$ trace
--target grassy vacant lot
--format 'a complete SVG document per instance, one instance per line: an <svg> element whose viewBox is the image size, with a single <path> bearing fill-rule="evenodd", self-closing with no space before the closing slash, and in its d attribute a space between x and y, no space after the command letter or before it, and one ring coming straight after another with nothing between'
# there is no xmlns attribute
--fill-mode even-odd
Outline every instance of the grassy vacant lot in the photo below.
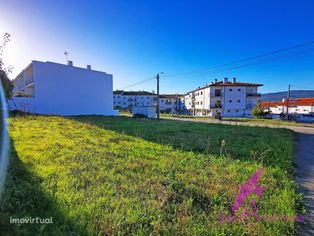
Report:
<svg viewBox="0 0 314 236"><path fill-rule="evenodd" d="M10 132L12 143L10 169L0 207L0 222L1 232L32 235L39 234L68 235L75 234L106 235L110 234L127 235L132 234L141 235L158 234L175 235L211 235L216 234L241 235L245 234L268 235L281 235L294 234L297 228L294 222L265 222L221 223L217 220L220 213L231 214L231 208L238 192L239 185L243 183L260 167L265 167L265 172L262 177L261 184L267 187L262 198L257 201L258 211L264 215L294 215L300 213L300 197L295 188L291 173L292 169L293 137L290 131L283 129L271 129L194 123L166 120L161 121L137 119L126 117L77 117L71 118L35 116L10 118ZM27 224L19 225L9 224L9 217L28 217L53 217L54 224L46 225Z"/></svg>

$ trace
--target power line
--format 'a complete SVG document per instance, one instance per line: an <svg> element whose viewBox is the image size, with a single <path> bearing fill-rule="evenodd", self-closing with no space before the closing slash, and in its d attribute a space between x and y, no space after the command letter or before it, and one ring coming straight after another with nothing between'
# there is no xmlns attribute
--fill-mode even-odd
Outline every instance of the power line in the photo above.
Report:
<svg viewBox="0 0 314 236"><path fill-rule="evenodd" d="M195 77L194 73L200 73L198 72L206 73L208 76L208 70L216 70L211 73L211 74L243 68L257 65L267 63L268 61L257 62L250 64L241 65L236 67L232 67L218 70L217 69L245 62L254 60L283 52L294 49L306 46L312 44L314 44L314 41L311 41L291 46L286 48L275 50L258 55L234 61L211 67L195 70L181 73L165 75L163 79L171 77L175 77L185 75L192 74L190 75L192 76L188 78ZM154 79L155 79L155 76L148 78L129 85L124 87L120 88L122 90L142 84ZM291 55L293 54L291 54L287 54L279 57L280 58ZM273 60L279 58L271 58L267 60ZM309 52L313 51L313 49L312 48ZM195 76L202 76L202 74Z"/></svg>
<svg viewBox="0 0 314 236"><path fill-rule="evenodd" d="M139 85L143 83L145 83L154 79L155 79L155 76L151 77L148 78L137 82L124 87L119 88L119 90L123 90L128 88L133 87L137 85Z"/></svg>
<svg viewBox="0 0 314 236"><path fill-rule="evenodd" d="M219 65L211 67L201 69L185 72L175 74L165 75L165 77L170 77L179 76L181 75L193 73L201 71L210 70L219 68L224 67L231 65L237 64L248 61L253 60L271 55L290 50L297 48L303 47L314 43L314 41L311 41L304 43L296 45L295 45L285 48L264 53L259 55L246 58Z"/></svg>
<svg viewBox="0 0 314 236"><path fill-rule="evenodd" d="M291 87L296 88L308 90L314 90L314 88L309 87L305 87L292 84L291 83Z"/></svg>
<svg viewBox="0 0 314 236"><path fill-rule="evenodd" d="M181 79L189 79L201 76L206 76L222 72L235 70L243 68L245 68L262 64L270 63L278 61L282 59L291 58L296 59L305 57L296 57L296 56L308 53L314 52L314 48L310 49L312 50L306 50L301 52L297 52L288 54L286 54L276 57L269 58L262 61L252 62L254 63L245 64L237 66L224 68L222 69L218 69L211 72L207 72L200 74L185 76L179 78ZM165 80L169 79L167 78L163 79ZM290 57L293 56L295 57Z"/></svg>

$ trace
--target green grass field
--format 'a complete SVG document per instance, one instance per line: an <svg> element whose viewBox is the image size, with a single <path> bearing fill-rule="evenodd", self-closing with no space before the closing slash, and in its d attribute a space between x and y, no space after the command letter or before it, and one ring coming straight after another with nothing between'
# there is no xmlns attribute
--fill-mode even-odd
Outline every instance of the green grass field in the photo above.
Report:
<svg viewBox="0 0 314 236"><path fill-rule="evenodd" d="M37 234L66 235L175 235L243 235L247 234L264 235L294 235L298 227L295 222L260 222L222 223L218 221L219 214L230 214L240 184L244 183L259 167L266 167L260 183L267 187L261 199L256 202L260 214L285 215L291 216L302 213L300 202L301 197L296 191L292 175L293 167L293 134L290 130L233 126L164 120L160 121L125 117L99 117L95 116L67 118L48 116L27 116L10 118L10 134L12 141L10 168L0 206L0 223L1 231L9 235L33 235ZM54 224L9 224L10 217L14 218L31 217L52 217Z"/></svg>

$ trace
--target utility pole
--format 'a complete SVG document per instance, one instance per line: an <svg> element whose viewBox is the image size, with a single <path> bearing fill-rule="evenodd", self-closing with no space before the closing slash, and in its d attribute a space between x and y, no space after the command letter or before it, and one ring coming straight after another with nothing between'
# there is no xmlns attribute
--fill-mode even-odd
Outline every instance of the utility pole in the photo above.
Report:
<svg viewBox="0 0 314 236"><path fill-rule="evenodd" d="M160 101L159 96L159 77L160 79L159 72L156 77L157 81L157 118L159 121L160 117L160 103L159 99Z"/></svg>
<svg viewBox="0 0 314 236"><path fill-rule="evenodd" d="M286 111L286 118L288 121L289 116L288 118L289 114L289 106L290 94L290 90L291 86L289 83L287 95Z"/></svg>

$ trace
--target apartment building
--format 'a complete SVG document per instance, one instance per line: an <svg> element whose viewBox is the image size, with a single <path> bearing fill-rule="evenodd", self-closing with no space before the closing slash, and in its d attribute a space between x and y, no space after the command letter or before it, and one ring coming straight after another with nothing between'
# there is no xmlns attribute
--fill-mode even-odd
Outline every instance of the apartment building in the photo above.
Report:
<svg viewBox="0 0 314 236"><path fill-rule="evenodd" d="M133 110L131 109L135 106L148 106L146 107L152 106L156 106L157 104L157 95L154 93L146 91L129 91L117 90L113 92L113 104L116 109L129 110Z"/></svg>
<svg viewBox="0 0 314 236"><path fill-rule="evenodd" d="M113 92L112 86L113 80L112 75L103 72L92 70L90 64L85 68L74 67L73 62L69 61L67 65L50 62L32 61L14 80L14 96L9 103L10 110L20 110L28 112L43 114L70 115L117 115L117 111L113 110Z"/></svg>
<svg viewBox="0 0 314 236"><path fill-rule="evenodd" d="M184 96L180 94L163 94L161 95L160 96L160 111L164 113L179 114L183 114L185 111L186 110L184 100Z"/></svg>
<svg viewBox="0 0 314 236"><path fill-rule="evenodd" d="M128 110L132 110L133 107L148 107L157 106L157 94L151 92L145 91L129 91L117 90L113 92L113 104L116 109ZM185 107L183 95L175 94L161 94L159 99L160 103L160 111L163 113L181 113L184 111Z"/></svg>
<svg viewBox="0 0 314 236"><path fill-rule="evenodd" d="M228 81L228 78L224 78L221 82L216 80L210 84L205 85L187 93L185 97L185 104L189 114L199 116L209 116L213 117L217 115L224 117L248 117L252 116L252 110L256 105L257 99L262 95L258 93L258 87L262 86L262 84L249 83L243 82L237 82L235 77L232 81Z"/></svg>

